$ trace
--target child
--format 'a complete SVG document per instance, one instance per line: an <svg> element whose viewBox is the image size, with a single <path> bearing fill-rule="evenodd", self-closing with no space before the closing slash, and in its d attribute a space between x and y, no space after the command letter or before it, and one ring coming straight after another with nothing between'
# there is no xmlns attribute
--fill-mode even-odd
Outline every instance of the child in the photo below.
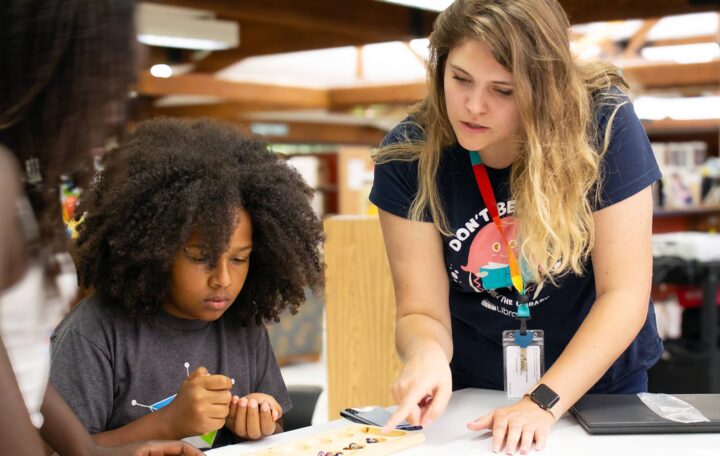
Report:
<svg viewBox="0 0 720 456"><path fill-rule="evenodd" d="M319 254L323 227L308 202L313 192L296 172L259 142L242 136L233 126L208 120L159 119L142 123L105 161L105 169L81 199L80 213L86 213L77 241L79 282L96 293L80 303L63 321L53 334L51 380L98 442L111 445L151 438L191 438L195 445L217 447L244 439L256 439L281 431L281 414L292 406L261 320L276 320L285 306L295 311L304 300L304 286L321 287L324 269Z"/></svg>

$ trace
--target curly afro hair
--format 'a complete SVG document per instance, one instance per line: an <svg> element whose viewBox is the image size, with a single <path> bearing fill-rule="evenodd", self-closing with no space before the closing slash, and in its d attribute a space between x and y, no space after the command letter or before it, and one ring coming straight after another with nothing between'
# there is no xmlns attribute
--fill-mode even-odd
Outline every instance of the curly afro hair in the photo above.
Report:
<svg viewBox="0 0 720 456"><path fill-rule="evenodd" d="M153 320L170 290L170 271L174 256L194 232L202 239L209 268L213 267L227 247L234 228L236 208L242 207L249 213L253 227L253 247L247 279L238 297L226 313L244 324L278 321L280 312L288 306L293 314L305 299L304 287L308 286L318 293L324 282L324 268L319 251L323 238L322 224L308 202L314 192L285 161L268 150L265 143L244 135L233 125L207 119L187 120L160 118L141 123L119 146L105 157L103 170L82 197L79 213L85 213L85 219L80 226L77 243L79 283L94 288L110 305L121 305L137 320Z"/></svg>

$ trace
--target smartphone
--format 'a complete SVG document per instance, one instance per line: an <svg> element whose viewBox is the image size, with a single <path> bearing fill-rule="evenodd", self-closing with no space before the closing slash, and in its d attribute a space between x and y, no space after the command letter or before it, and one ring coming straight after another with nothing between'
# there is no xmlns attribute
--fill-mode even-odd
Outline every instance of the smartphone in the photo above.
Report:
<svg viewBox="0 0 720 456"><path fill-rule="evenodd" d="M390 418L392 414L383 408L379 407L366 407L364 408L347 408L340 411L341 416L349 420L357 423L383 427ZM396 429L409 431L422 430L422 426L415 426L404 421L396 426Z"/></svg>

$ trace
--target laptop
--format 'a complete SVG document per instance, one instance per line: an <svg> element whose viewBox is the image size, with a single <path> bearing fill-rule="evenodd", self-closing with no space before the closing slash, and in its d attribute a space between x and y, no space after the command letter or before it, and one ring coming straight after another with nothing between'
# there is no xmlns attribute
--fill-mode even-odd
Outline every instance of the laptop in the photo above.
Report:
<svg viewBox="0 0 720 456"><path fill-rule="evenodd" d="M570 412L577 420L580 425L590 434L642 434L665 433L715 433L720 432L720 394L672 394L676 397L692 405L710 421L706 422L686 423L678 422L662 418L645 405L636 394L590 394L584 396L571 408Z"/></svg>

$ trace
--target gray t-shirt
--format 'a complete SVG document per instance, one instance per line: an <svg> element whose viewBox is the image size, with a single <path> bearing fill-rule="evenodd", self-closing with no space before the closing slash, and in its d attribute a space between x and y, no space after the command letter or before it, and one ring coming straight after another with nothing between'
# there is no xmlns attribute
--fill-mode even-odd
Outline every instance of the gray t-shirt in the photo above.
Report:
<svg viewBox="0 0 720 456"><path fill-rule="evenodd" d="M51 381L91 434L118 428L170 403L189 372L203 366L212 374L222 374L234 379L232 394L241 397L253 392L265 393L274 397L286 413L292 406L264 326L241 326L224 317L212 322L180 319L161 311L153 326L143 323L136 324L122 309L107 305L99 296L95 295L80 302L55 329L51 339ZM238 441L226 427L216 432L191 441L204 447L217 447Z"/></svg>

